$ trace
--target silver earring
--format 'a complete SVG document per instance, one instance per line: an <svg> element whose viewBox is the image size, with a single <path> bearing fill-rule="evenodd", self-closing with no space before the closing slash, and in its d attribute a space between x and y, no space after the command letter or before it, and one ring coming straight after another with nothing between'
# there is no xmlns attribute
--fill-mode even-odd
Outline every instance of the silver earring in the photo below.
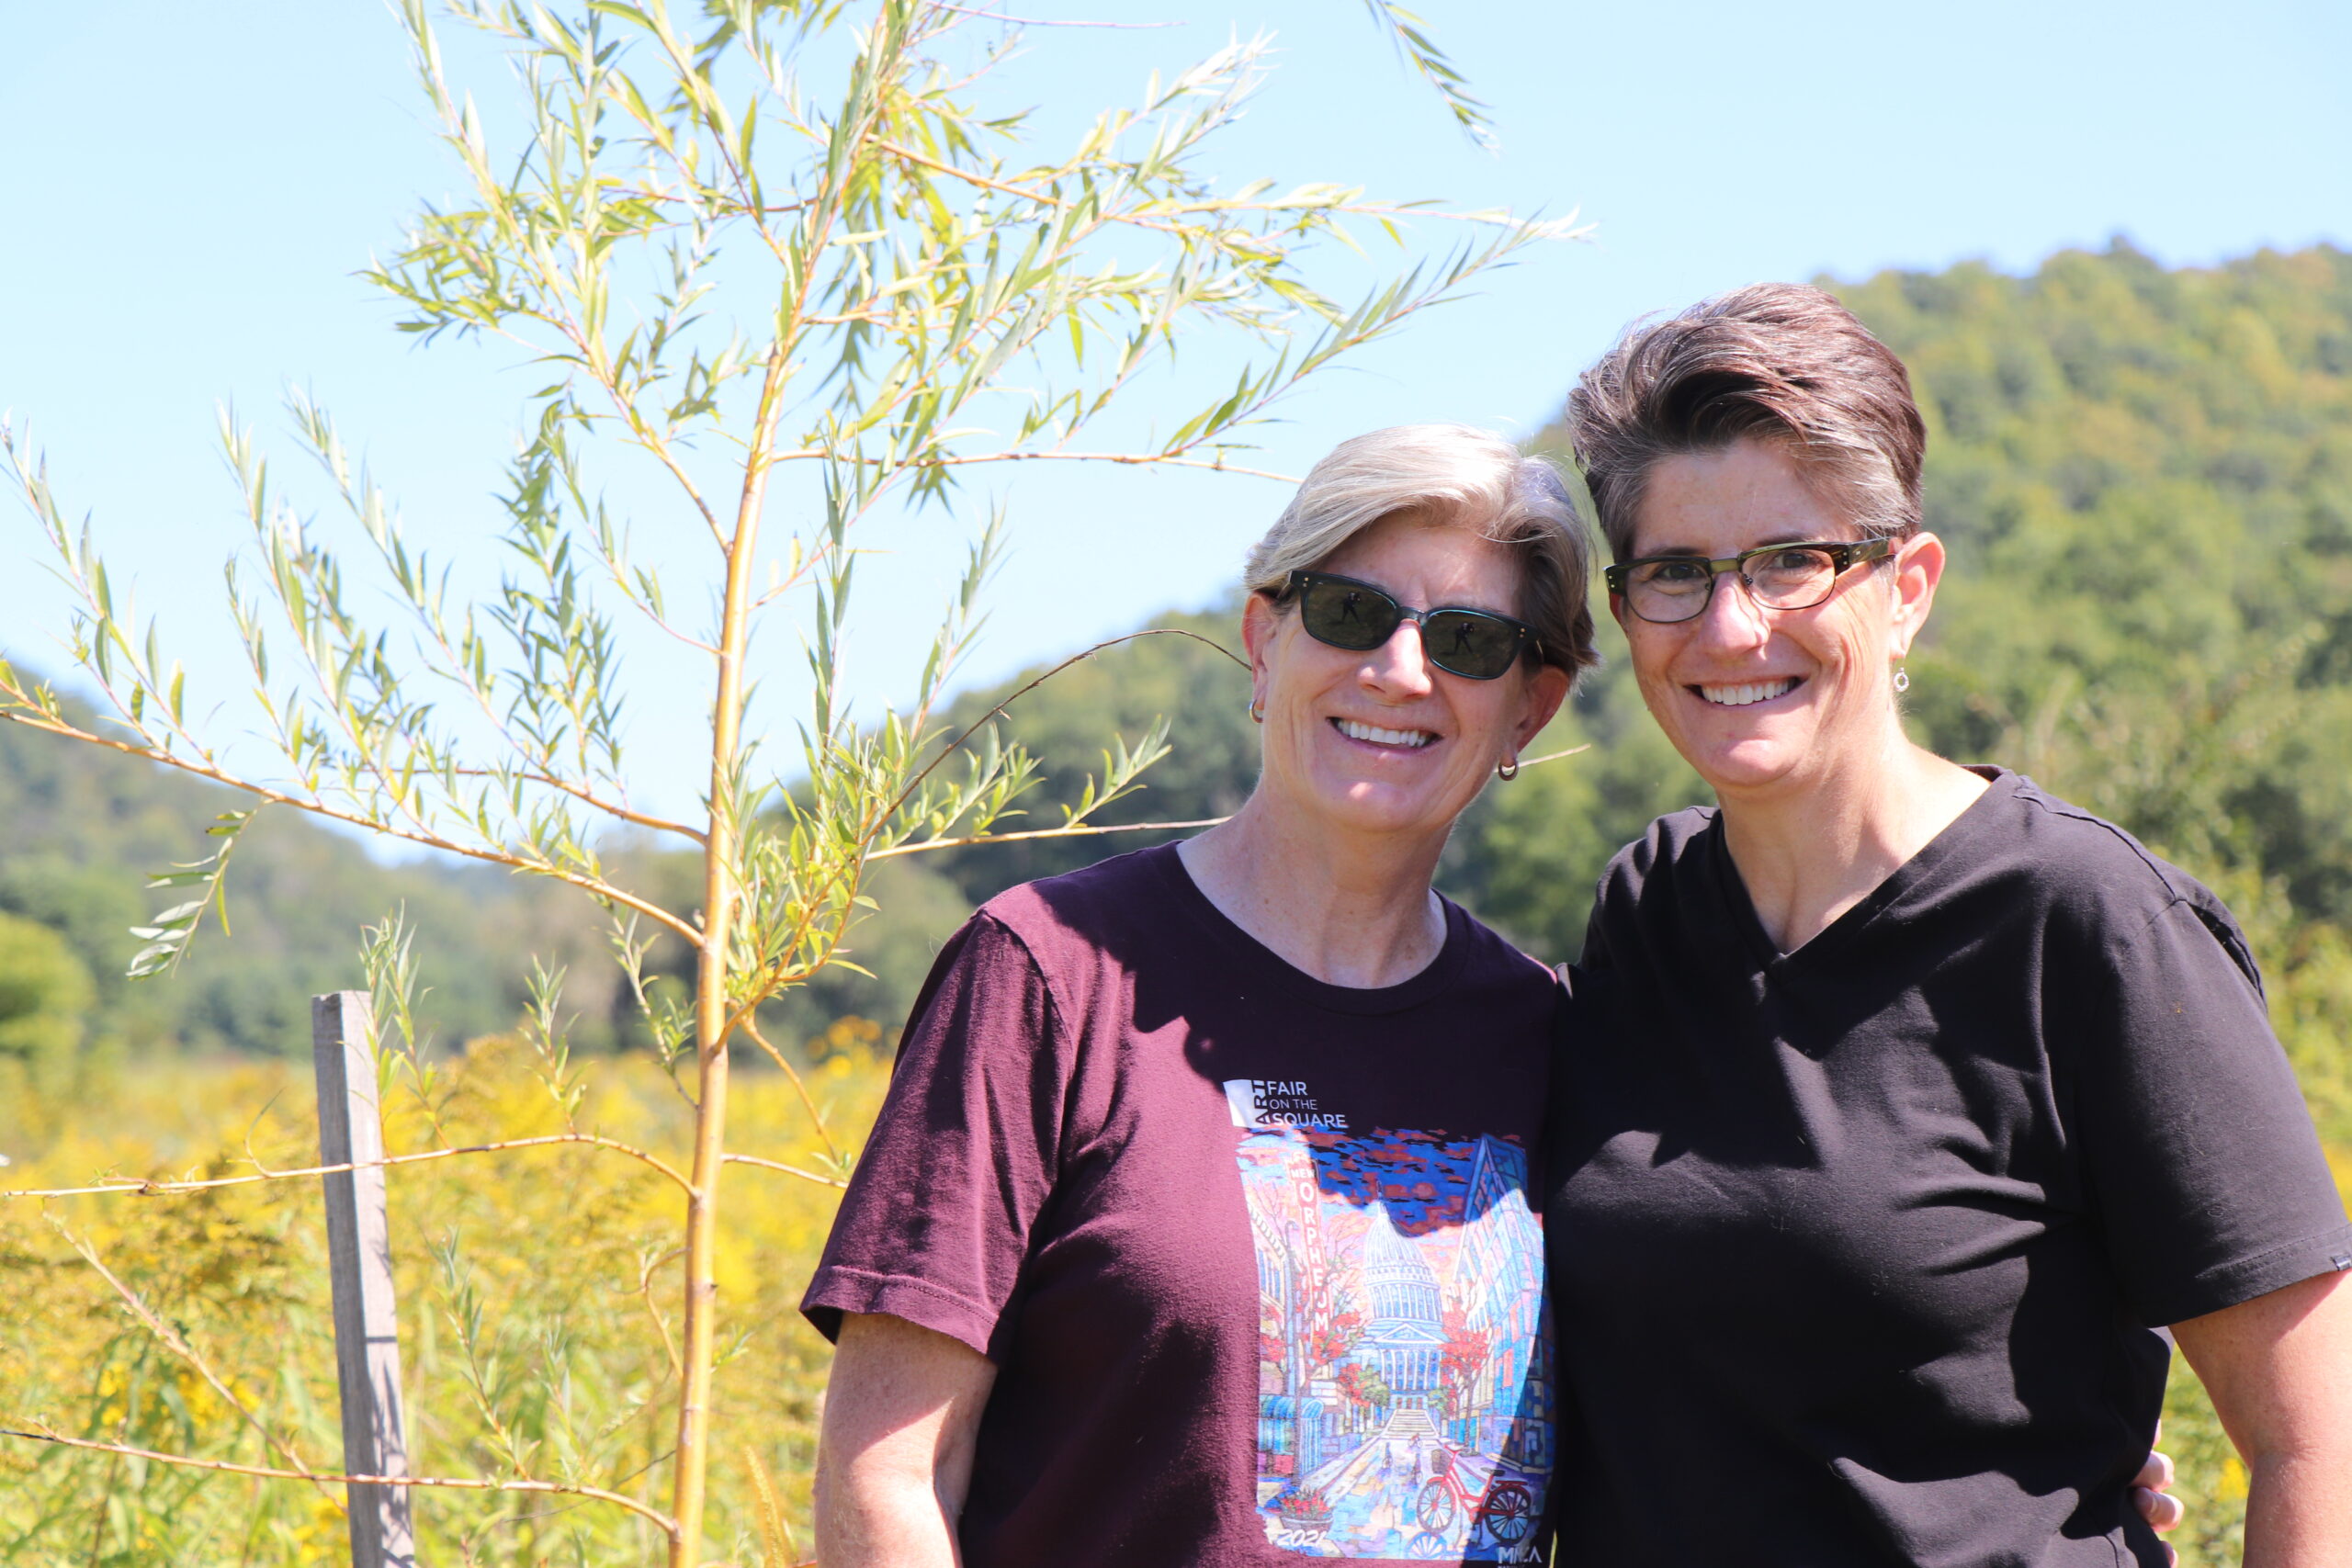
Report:
<svg viewBox="0 0 2352 1568"><path fill-rule="evenodd" d="M1506 782L1515 779L1520 772L1520 763L1515 757L1507 761L1498 764L1496 771L1498 778Z"/></svg>
<svg viewBox="0 0 2352 1568"><path fill-rule="evenodd" d="M1904 667L1898 666L1893 676L1893 688L1895 693L1900 694L1907 691L1911 683L1907 671Z"/></svg>
<svg viewBox="0 0 2352 1568"><path fill-rule="evenodd" d="M1262 725L1264 721L1264 716L1261 702L1253 696L1249 710L1250 716L1255 723Z"/></svg>

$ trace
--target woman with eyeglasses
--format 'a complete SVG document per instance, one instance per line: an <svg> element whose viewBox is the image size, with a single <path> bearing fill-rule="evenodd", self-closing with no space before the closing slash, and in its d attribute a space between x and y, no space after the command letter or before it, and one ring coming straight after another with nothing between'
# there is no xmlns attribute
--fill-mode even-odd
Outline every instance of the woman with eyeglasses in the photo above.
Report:
<svg viewBox="0 0 2352 1568"><path fill-rule="evenodd" d="M1388 429L1344 444L1316 467L1250 559L1243 627L1263 750L1258 786L1231 820L1197 837L1016 888L988 904L944 949L904 1037L888 1095L803 1307L837 1343L817 1474L818 1556L827 1568L1035 1568L1040 1564L1183 1568L1336 1560L1537 1562L1544 1554L1559 1398L1533 1194L1558 985L1554 976L1432 891L1430 880L1453 820L1549 720L1592 655L1585 536L1555 472L1491 435L1457 426Z"/></svg>
<svg viewBox="0 0 2352 1568"><path fill-rule="evenodd" d="M1562 1357L1591 1465L1565 1472L1563 1560L1594 1567L2164 1564L2168 1555L2127 1498L2156 1426L2173 1337L2201 1377L2250 1471L2247 1568L2342 1568L2352 1553L2352 1233L2266 1010L2245 940L2214 895L2117 829L1998 767L1962 768L1907 739L1897 702L1946 558L1920 520L1923 426L1901 362L1823 291L1761 285L1631 330L1571 396L1571 433L1610 548L1609 597L1649 711L1720 803L1661 818L1602 877L1555 1090L1546 1225Z"/></svg>

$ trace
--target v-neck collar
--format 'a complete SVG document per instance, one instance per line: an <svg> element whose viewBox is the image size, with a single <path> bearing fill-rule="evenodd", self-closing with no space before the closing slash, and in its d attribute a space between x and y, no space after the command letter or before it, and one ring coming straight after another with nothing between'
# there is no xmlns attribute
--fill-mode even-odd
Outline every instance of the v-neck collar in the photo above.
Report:
<svg viewBox="0 0 2352 1568"><path fill-rule="evenodd" d="M2023 777L1998 766L1984 765L1968 769L1986 779L1989 786L1917 852L1892 871L1880 884L1798 948L1783 952L1777 948L1764 927L1730 850L1720 808L1708 829L1716 890L1735 931L1749 952L1753 968L1767 975L1834 953L1938 873L1975 837L1978 825L2014 795Z"/></svg>

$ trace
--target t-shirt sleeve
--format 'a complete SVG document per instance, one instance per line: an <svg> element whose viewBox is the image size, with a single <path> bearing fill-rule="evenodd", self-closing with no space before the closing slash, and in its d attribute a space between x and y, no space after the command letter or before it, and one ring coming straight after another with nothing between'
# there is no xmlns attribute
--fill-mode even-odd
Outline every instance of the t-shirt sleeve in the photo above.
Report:
<svg viewBox="0 0 2352 1568"><path fill-rule="evenodd" d="M1596 887L1595 904L1589 914L1582 945L1574 967L1590 973L1598 973L1613 967L1612 957L1609 950L1604 915L1611 891L1610 880L1605 876ZM1573 978L1565 976L1573 987Z"/></svg>
<svg viewBox="0 0 2352 1568"><path fill-rule="evenodd" d="M2147 1325L2163 1326L2235 1304L2313 1276L2352 1266L2352 1231L2290 1067L2268 1024L2257 982L2224 915L2211 923L2193 903L2181 898L2114 946L2109 1005L2092 1018L2076 1099L2082 1151L2095 1203L2130 1307Z"/></svg>
<svg viewBox="0 0 2352 1568"><path fill-rule="evenodd" d="M1069 1065L1067 1040L1044 976L1026 945L985 912L973 918L941 952L905 1032L882 1109L846 1192L801 1310L828 1338L836 1337L843 1313L887 1314L953 1337L990 1355L1056 1172Z"/></svg>

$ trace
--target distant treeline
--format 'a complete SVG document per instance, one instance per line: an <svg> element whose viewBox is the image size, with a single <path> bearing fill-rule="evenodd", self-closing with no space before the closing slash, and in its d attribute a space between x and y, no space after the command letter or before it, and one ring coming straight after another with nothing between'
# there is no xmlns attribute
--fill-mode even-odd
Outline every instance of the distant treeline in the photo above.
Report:
<svg viewBox="0 0 2352 1568"><path fill-rule="evenodd" d="M2252 909L2267 963L2308 992L2314 1040L2352 1020L2352 979L2331 979L2352 914L2352 254L2332 247L2256 255L2211 269L2165 269L2120 241L2103 254L2064 253L2022 278L1973 264L1835 287L1912 366L1928 423L1928 522L1950 545L1952 564L1906 702L1919 739L1955 759L2001 761L2129 827ZM0 970L44 931L85 976L80 1041L117 1037L279 1052L302 1043L310 991L356 983L357 930L405 904L436 1025L453 1040L508 1022L533 951L585 957L599 942L592 920L545 888L438 866L381 867L344 840L284 815L255 829L231 879L232 940L206 939L175 980L123 983L143 874L201 852L201 825L231 802L143 767L1 727ZM1444 889L1547 960L1576 955L1594 879L1609 854L1656 814L1706 796L1645 716L1623 660L1611 658L1537 749L1591 748L1492 789L1457 830L1440 879ZM1006 730L1062 766L1032 798L1030 825L1049 825L1109 739L1170 718L1175 752L1103 820L1193 819L1229 812L1251 787L1256 758L1242 671L1191 639L1153 637L1104 652L1020 700ZM847 1012L897 1023L942 939L978 903L1007 886L1151 841L1125 836L993 847L883 863L869 888L882 908L854 937L856 963L789 998L773 1021L801 1040ZM627 1043L626 1011L594 964L576 964L582 1044ZM1238 644L1232 607L1159 621ZM1028 676L961 701L957 718L978 716ZM17 998L0 972L0 1055ZM657 856L639 857L642 878L684 874ZM1556 429L1537 445L1565 457Z"/></svg>
<svg viewBox="0 0 2352 1568"><path fill-rule="evenodd" d="M130 931L188 891L147 892L146 877L210 852L219 843L204 833L219 813L251 804L231 792L122 756L0 722L0 1060L53 1050L62 1035L82 1049L163 1044L255 1053L308 1051L310 995L365 985L359 953L364 928L403 914L430 993L424 1009L438 1034L455 1039L507 1027L521 1004L532 951L561 958L591 932L542 891L490 870L434 864L381 865L351 838L324 830L291 810L265 808L237 842L230 869L224 937L215 910L176 975L126 980L128 963L144 943Z"/></svg>
<svg viewBox="0 0 2352 1568"><path fill-rule="evenodd" d="M1926 512L1951 562L1905 701L1917 737L1956 760L2001 761L2123 825L2222 890L2248 922L2271 982L2275 1015L2333 1136L2352 1139L2352 253L2331 247L2251 256L2214 269L2167 269L2120 241L2102 254L2064 253L2023 278L1969 263L1938 273L1887 273L1838 291L1910 364L1930 432ZM1649 721L1604 616L1606 666L1588 679L1534 751L1590 748L1490 788L1456 830L1439 879L1443 889L1547 961L1577 955L1599 871L1655 815L1710 797ZM1110 650L1020 700L1007 728L1046 757L1084 763L1109 737L1170 716L1176 753L1106 820L1191 819L1229 812L1251 786L1255 753L1243 671L1197 642L1158 637ZM1141 836L978 848L937 861L892 863L860 956L878 978L831 980L807 1001L895 1020L918 987L932 946L971 905L1007 886L1150 840ZM1233 607L1159 621L1238 643ZM1040 792L1035 816L1047 824L1077 782L1064 774ZM958 714L974 717L1028 678L967 696ZM1536 444L1565 460L1565 437L1555 427Z"/></svg>
<svg viewBox="0 0 2352 1568"><path fill-rule="evenodd" d="M1939 273L1888 273L1839 292L1911 365L1929 428L1927 520L1951 548L1951 568L1905 701L1917 737L1954 759L2000 761L2115 819L2240 897L2257 885L2299 923L2352 924L2352 254L2331 247L2256 255L2216 269L2167 270L2120 242L2103 254L2064 253L2026 278L1968 263ZM1648 720L1604 616L1605 667L1587 680L1536 751L1591 748L1491 789L1457 830L1441 877L1445 889L1546 959L1577 954L1598 871L1655 814L1709 797ZM1189 819L1229 811L1249 791L1255 760L1242 671L1185 638L1151 638L1106 652L1020 701L1008 728L1046 756L1082 762L1110 736L1170 715L1177 750L1112 819ZM938 919L1018 879L1064 869L1137 840L1092 840L979 849L931 866L922 902ZM1232 610L1162 620L1238 644ZM898 933L878 921L866 941L887 968ZM962 713L981 713L1026 677L967 698ZM1537 446L1565 459L1565 437L1555 428ZM1047 806L1072 787L1061 778L1042 794Z"/></svg>

